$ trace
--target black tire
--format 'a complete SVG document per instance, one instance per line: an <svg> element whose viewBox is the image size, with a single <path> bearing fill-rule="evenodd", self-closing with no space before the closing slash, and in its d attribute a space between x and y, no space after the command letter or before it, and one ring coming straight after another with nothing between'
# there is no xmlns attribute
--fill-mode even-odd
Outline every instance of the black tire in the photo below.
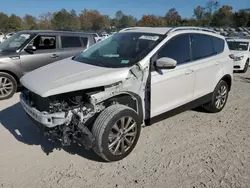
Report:
<svg viewBox="0 0 250 188"><path fill-rule="evenodd" d="M92 132L96 140L96 143L94 149L95 153L99 155L102 158L107 161L117 161L122 159L129 155L136 145L140 135L141 128L141 124L140 119L137 113L132 109L126 106L122 105L112 105L101 112L101 113L96 119L92 128ZM112 129L113 131L113 125L117 124L118 121L122 118L128 118L128 117L132 118L134 123L136 123L135 127L137 131L135 131L135 136L134 136L130 146L127 146L127 150L120 154L116 154L116 155L111 152L109 148L109 144L110 133ZM124 145L124 138L123 140L123 147ZM128 119L127 122L129 121Z"/></svg>
<svg viewBox="0 0 250 188"><path fill-rule="evenodd" d="M11 98L16 92L17 90L17 82L13 76L7 73L1 72L0 71L0 91L3 88L2 84L2 80L5 79L7 79L9 84L10 83L11 83L13 87L7 91L9 92L7 94L5 90L3 94L1 91L0 92L0 100L3 100Z"/></svg>
<svg viewBox="0 0 250 188"><path fill-rule="evenodd" d="M244 73L246 73L248 69L249 65L249 60L247 60L244 68L241 72Z"/></svg>
<svg viewBox="0 0 250 188"><path fill-rule="evenodd" d="M221 80L217 85L213 93L212 97L212 101L205 105L204 106L205 110L209 111L207 112L215 113L220 112L225 106L228 98L229 88L228 83L223 80ZM224 88L225 86L226 90L225 100L224 103L220 106L218 107L216 101L217 103L217 95L218 97L220 90L221 92L222 87Z"/></svg>

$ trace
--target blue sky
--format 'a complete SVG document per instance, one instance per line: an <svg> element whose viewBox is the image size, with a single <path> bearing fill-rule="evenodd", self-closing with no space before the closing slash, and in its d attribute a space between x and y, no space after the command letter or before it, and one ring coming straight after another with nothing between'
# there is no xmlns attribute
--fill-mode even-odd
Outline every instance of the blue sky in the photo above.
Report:
<svg viewBox="0 0 250 188"><path fill-rule="evenodd" d="M121 9L124 13L133 15L139 19L143 14L147 14L164 15L170 8L175 7L179 12L181 16L185 17L189 17L193 16L193 9L198 5L204 5L208 0L132 0L69 0L11 0L1 4L0 12L4 12L8 14L14 13L19 16L23 16L27 13L32 15L37 16L42 13L58 11L63 8L65 8L68 10L75 9L79 14L84 8L91 9L95 9L99 10L102 14L106 14L112 17L114 17L116 11ZM250 8L250 0L219 0L220 4L232 5L235 11L242 8Z"/></svg>

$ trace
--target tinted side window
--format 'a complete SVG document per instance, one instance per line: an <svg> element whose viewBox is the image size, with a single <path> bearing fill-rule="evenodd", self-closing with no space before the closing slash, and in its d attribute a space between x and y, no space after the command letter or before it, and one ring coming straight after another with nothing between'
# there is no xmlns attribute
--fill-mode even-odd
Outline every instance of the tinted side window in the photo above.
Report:
<svg viewBox="0 0 250 188"><path fill-rule="evenodd" d="M218 54L223 52L224 51L224 47L225 43L224 40L220 39L216 37L211 37L213 42L214 50L215 54Z"/></svg>
<svg viewBox="0 0 250 188"><path fill-rule="evenodd" d="M211 56L214 54L213 46L211 37L207 35L198 34L194 34L193 36L192 45L193 59L195 60Z"/></svg>
<svg viewBox="0 0 250 188"><path fill-rule="evenodd" d="M189 35L181 35L174 37L175 38L169 40L166 44L158 53L158 59L162 57L168 57L173 59L177 61L177 64L182 64L186 62L189 62L191 58L190 57L190 48Z"/></svg>
<svg viewBox="0 0 250 188"><path fill-rule="evenodd" d="M86 37L81 37L82 42L85 48L87 46L88 42L88 38Z"/></svg>
<svg viewBox="0 0 250 188"><path fill-rule="evenodd" d="M69 36L61 36L61 37L62 48L66 48L77 47L81 47L81 45L82 47L81 42L79 37Z"/></svg>

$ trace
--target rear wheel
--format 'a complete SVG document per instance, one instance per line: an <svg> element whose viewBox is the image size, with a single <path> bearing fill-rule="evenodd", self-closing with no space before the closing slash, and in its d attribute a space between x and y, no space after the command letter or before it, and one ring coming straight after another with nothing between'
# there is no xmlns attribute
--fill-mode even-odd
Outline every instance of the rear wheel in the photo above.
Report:
<svg viewBox="0 0 250 188"><path fill-rule="evenodd" d="M136 145L139 138L141 129L141 125L139 117L137 113L132 109L126 106L122 105L114 105L105 109L97 118L93 126L92 132L96 140L96 144L94 150L100 157L107 161L117 161L122 159L129 155Z"/></svg>
<svg viewBox="0 0 250 188"><path fill-rule="evenodd" d="M210 112L215 113L219 112L225 107L228 97L229 87L227 83L223 80L221 80L217 85L213 93L212 97L212 101L205 105L204 106L205 109Z"/></svg>
<svg viewBox="0 0 250 188"><path fill-rule="evenodd" d="M17 89L17 83L14 77L9 74L1 72L0 73L0 100L2 100L10 98L14 95Z"/></svg>
<svg viewBox="0 0 250 188"><path fill-rule="evenodd" d="M247 60L243 70L242 69L242 73L246 73L248 69L249 65L249 60Z"/></svg>

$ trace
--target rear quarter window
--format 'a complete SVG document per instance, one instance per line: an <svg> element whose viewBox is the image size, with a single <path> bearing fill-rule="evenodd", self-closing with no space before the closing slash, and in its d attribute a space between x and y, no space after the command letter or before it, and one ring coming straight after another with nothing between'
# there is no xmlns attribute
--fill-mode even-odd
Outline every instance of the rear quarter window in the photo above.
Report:
<svg viewBox="0 0 250 188"><path fill-rule="evenodd" d="M62 49L63 48L71 48L78 47L82 47L82 45L79 37L75 36L61 36Z"/></svg>
<svg viewBox="0 0 250 188"><path fill-rule="evenodd" d="M214 48L214 50L215 54L219 54L223 52L224 50L225 45L225 41L222 39L215 37L211 37L212 39L213 44Z"/></svg>

